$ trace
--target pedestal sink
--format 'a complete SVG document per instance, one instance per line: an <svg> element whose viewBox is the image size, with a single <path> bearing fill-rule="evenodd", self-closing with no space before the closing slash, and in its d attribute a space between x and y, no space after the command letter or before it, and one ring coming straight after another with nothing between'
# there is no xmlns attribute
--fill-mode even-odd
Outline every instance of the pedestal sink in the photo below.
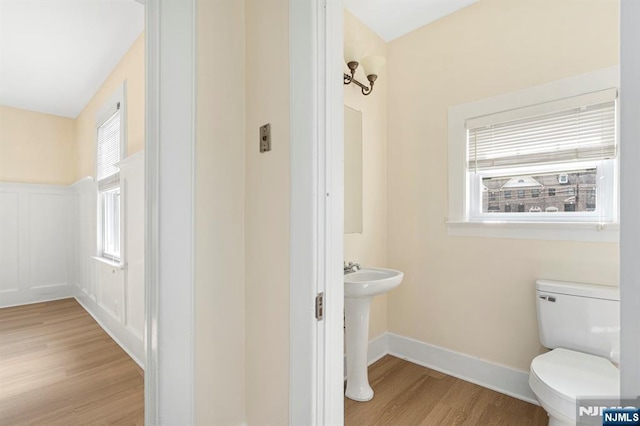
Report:
<svg viewBox="0 0 640 426"><path fill-rule="evenodd" d="M374 393L368 382L367 361L368 339L369 320L371 303L374 296L383 294L396 287L402 282L403 273L396 270L381 268L363 268L355 272L345 274L344 280L346 330L347 378L347 385L345 396L356 401L368 401L372 399Z"/></svg>

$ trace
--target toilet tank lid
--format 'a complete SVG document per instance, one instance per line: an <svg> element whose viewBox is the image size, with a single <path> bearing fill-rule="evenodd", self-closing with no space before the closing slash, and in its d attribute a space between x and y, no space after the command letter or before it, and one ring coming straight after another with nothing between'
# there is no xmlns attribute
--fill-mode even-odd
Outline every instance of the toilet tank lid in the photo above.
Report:
<svg viewBox="0 0 640 426"><path fill-rule="evenodd" d="M551 293L570 295L610 300L619 301L619 287L590 284L540 279L536 281L536 290Z"/></svg>

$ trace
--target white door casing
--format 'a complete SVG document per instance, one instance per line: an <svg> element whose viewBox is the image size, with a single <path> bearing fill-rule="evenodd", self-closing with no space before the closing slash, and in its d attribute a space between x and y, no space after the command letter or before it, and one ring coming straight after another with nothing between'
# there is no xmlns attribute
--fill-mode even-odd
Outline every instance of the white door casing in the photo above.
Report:
<svg viewBox="0 0 640 426"><path fill-rule="evenodd" d="M343 89L342 84L343 7L341 0L290 0L291 92L291 256L290 294L291 306L290 425L341 425L344 420L343 397L343 222ZM324 293L324 320L316 321L313 302L318 293Z"/></svg>
<svg viewBox="0 0 640 426"><path fill-rule="evenodd" d="M640 0L622 0L620 25L621 35L621 51L620 56L621 68L620 105L620 185L620 273L621 349L620 371L621 379L621 397L640 397L640 263L638 259L640 252L640 193L638 186L640 182L640 170L638 166L640 159L640 93L640 28L637 23L640 22Z"/></svg>
<svg viewBox="0 0 640 426"><path fill-rule="evenodd" d="M146 138L145 159L146 181L145 255L146 307L146 338L147 368L145 374L145 425L194 425L194 297L194 169L195 141L195 0L146 0Z"/></svg>

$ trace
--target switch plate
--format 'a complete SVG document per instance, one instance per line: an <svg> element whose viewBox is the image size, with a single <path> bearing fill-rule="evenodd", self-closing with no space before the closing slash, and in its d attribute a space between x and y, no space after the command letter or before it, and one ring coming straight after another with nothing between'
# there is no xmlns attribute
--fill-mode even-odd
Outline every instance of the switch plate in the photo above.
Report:
<svg viewBox="0 0 640 426"><path fill-rule="evenodd" d="M270 122L260 127L260 153L271 151L271 143Z"/></svg>
<svg viewBox="0 0 640 426"><path fill-rule="evenodd" d="M318 321L322 321L324 318L324 293L322 292L317 294L315 301L315 316Z"/></svg>

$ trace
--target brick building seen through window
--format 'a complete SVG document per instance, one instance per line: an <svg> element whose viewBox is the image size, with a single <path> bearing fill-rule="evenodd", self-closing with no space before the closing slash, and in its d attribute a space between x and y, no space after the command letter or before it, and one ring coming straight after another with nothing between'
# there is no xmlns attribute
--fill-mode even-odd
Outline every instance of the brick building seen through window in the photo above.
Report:
<svg viewBox="0 0 640 426"><path fill-rule="evenodd" d="M495 212L511 213L528 212L532 213L543 212L551 213L562 212L593 212L596 208L596 186L597 170L592 169L562 173L554 173L525 176L512 176L490 177L483 178L482 212L486 213ZM513 192L517 193L517 198L512 197Z"/></svg>

